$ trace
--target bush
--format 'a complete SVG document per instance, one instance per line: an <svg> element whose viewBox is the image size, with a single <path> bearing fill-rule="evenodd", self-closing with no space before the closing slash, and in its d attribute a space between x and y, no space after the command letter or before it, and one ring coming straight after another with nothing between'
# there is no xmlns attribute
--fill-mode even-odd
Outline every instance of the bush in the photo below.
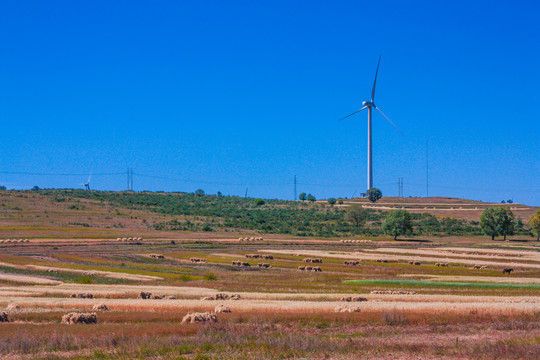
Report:
<svg viewBox="0 0 540 360"><path fill-rule="evenodd" d="M213 281L217 280L217 277L212 273L208 273L204 275L204 279L206 280Z"/></svg>
<svg viewBox="0 0 540 360"><path fill-rule="evenodd" d="M257 198L259 199L255 199L254 202L256 206L260 206L265 205L265 201L263 199Z"/></svg>

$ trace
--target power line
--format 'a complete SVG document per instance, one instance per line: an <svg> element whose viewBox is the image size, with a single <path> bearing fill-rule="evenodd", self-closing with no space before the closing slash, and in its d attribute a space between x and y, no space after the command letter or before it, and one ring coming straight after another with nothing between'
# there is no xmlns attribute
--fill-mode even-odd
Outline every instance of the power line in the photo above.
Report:
<svg viewBox="0 0 540 360"><path fill-rule="evenodd" d="M0 171L0 174L26 175L47 176L88 176L88 173L47 173L25 172L16 172L4 171ZM92 176L105 176L121 175L125 174L119 172L117 173L92 173Z"/></svg>

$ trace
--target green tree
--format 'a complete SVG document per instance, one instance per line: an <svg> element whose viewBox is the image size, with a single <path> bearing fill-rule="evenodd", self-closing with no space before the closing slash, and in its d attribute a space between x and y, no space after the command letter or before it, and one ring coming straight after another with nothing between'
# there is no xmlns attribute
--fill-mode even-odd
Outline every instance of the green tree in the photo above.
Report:
<svg viewBox="0 0 540 360"><path fill-rule="evenodd" d="M392 210L387 215L382 226L383 232L394 237L394 240L396 240L398 236L406 234L412 232L412 224L411 215L405 210Z"/></svg>
<svg viewBox="0 0 540 360"><path fill-rule="evenodd" d="M496 212L497 208L491 207L485 209L481 216L480 221L480 225L483 232L487 235L491 236L491 239L494 240L496 236L500 235L499 230L497 219L497 214Z"/></svg>
<svg viewBox="0 0 540 360"><path fill-rule="evenodd" d="M342 205L344 203L343 199L339 198L337 201L339 205Z"/></svg>
<svg viewBox="0 0 540 360"><path fill-rule="evenodd" d="M259 199L255 199L254 202L256 206L260 206L265 205L265 201L263 199L257 198Z"/></svg>
<svg viewBox="0 0 540 360"><path fill-rule="evenodd" d="M307 200L311 202L315 202L316 201L316 197L314 195L310 194L307 195Z"/></svg>
<svg viewBox="0 0 540 360"><path fill-rule="evenodd" d="M497 218L499 226L499 232L503 237L505 241L507 236L508 235L514 235L514 221L515 215L507 208L498 208L497 211Z"/></svg>
<svg viewBox="0 0 540 360"><path fill-rule="evenodd" d="M536 213L531 216L529 220L529 225L531 229L531 233L535 236L537 237L537 241L540 241L540 209L536 211Z"/></svg>
<svg viewBox="0 0 540 360"><path fill-rule="evenodd" d="M347 208L345 215L346 220L351 221L355 227L359 230L359 229L363 228L367 220L368 215L368 211L360 206L356 205L355 206L351 206Z"/></svg>
<svg viewBox="0 0 540 360"><path fill-rule="evenodd" d="M513 234L514 228L514 215L509 209L500 207L490 207L485 209L481 216L480 221L481 227L485 234L491 236L492 240L494 240L496 236L503 236L506 241L506 236Z"/></svg>
<svg viewBox="0 0 540 360"><path fill-rule="evenodd" d="M0 191L8 190L7 189L5 186L1 185L0 187Z"/></svg>
<svg viewBox="0 0 540 360"><path fill-rule="evenodd" d="M367 190L366 195L369 199L370 201L374 203L379 200L382 196L382 191L377 188L369 188L371 189Z"/></svg>
<svg viewBox="0 0 540 360"><path fill-rule="evenodd" d="M36 191L40 190L39 186L35 185L37 186L35 186L30 190Z"/></svg>
<svg viewBox="0 0 540 360"><path fill-rule="evenodd" d="M193 193L198 196L204 196L205 194L204 190L200 189L197 190Z"/></svg>
<svg viewBox="0 0 540 360"><path fill-rule="evenodd" d="M304 201L308 198L307 197L306 193L301 193L299 196L299 200Z"/></svg>
<svg viewBox="0 0 540 360"><path fill-rule="evenodd" d="M334 198L328 198L327 202L333 207L336 203L336 199Z"/></svg>

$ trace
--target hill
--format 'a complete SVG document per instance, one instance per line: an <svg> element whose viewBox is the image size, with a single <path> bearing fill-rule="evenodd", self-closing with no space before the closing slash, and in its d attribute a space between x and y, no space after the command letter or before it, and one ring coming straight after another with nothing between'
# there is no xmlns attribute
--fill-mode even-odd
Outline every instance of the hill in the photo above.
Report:
<svg viewBox="0 0 540 360"><path fill-rule="evenodd" d="M313 203L281 200L265 200L264 205L258 204L252 198L222 197L211 195L198 196L188 193L118 192L73 190L38 190L34 191L0 191L0 239L53 237L58 238L108 238L130 236L165 237L192 234L210 234L218 232L231 238L243 233L285 234L295 236L344 237L353 235L376 236L381 234L380 227L386 213L390 209L403 208L413 213L414 225L414 235L482 235L477 221L481 213L487 206L507 206L526 222L536 208L517 204L490 204L462 199L440 198L384 198L374 204L365 199L345 200L343 205L332 206L322 201ZM366 226L360 229L347 220L347 210L352 204L368 208L368 217ZM526 235L527 231L518 229L518 233Z"/></svg>

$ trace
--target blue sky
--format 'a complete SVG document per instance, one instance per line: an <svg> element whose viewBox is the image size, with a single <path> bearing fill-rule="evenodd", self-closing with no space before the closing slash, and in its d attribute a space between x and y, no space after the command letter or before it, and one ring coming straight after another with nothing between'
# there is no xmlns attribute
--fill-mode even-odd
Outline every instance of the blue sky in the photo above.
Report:
<svg viewBox="0 0 540 360"><path fill-rule="evenodd" d="M317 198L348 197L366 190L366 111L339 123L338 119L360 108L369 97L378 56L382 55L375 102L406 135L402 137L380 114L374 114L374 185L390 196L398 194L398 177L404 177L404 196L426 196L426 141L429 141L430 195L459 197L498 202L504 199L540 206L540 69L540 26L537 18L540 8L538 1L367 1L156 1L23 1L3 2L0 6L0 142L0 183L10 188L51 187L79 187L87 175L20 175L12 173L85 174L93 170L91 185L94 189L121 190L126 188L126 175L97 175L125 172L127 167L134 167L134 190L193 191L201 187L208 193L243 195L248 187L248 196L289 199L293 197L293 175L297 175L299 192L312 192Z"/></svg>

